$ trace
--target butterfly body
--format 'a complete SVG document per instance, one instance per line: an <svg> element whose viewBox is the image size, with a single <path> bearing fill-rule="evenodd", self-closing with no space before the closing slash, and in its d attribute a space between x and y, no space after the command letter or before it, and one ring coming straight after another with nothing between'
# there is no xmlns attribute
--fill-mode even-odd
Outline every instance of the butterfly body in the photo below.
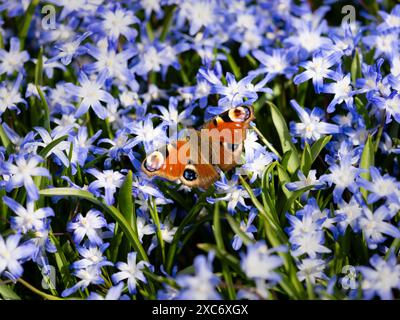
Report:
<svg viewBox="0 0 400 320"><path fill-rule="evenodd" d="M206 189L219 178L218 168L224 171L228 171L238 164L243 148L243 142L246 137L246 131L254 117L253 107L249 106L241 106L229 110L219 115L203 125L200 130L194 130L190 131L190 135L187 139L174 142L165 146L159 150L153 152L146 157L142 164L142 169L149 177L156 176L164 178L171 181L175 181L179 180L184 184L190 187L197 187Z"/></svg>

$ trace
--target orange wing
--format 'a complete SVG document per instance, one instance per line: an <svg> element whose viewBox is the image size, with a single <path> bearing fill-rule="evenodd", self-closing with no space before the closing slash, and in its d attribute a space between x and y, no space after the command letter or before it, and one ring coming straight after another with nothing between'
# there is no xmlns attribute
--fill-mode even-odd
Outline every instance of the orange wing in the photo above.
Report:
<svg viewBox="0 0 400 320"><path fill-rule="evenodd" d="M206 189L214 182L218 179L219 176L216 170L206 159L202 159L200 155L198 141L188 140L186 141L177 141L176 143L168 145L163 149L154 152L147 156L142 165L142 169L149 177L156 176L172 181L180 180L184 184L190 187L198 187ZM194 142L198 146L195 148Z"/></svg>
<svg viewBox="0 0 400 320"><path fill-rule="evenodd" d="M254 120L254 111L252 106L240 106L226 111L205 124L201 130L202 138L208 135L211 156L210 163L217 165L224 171L228 171L240 163L241 157L240 157L243 150L243 142L246 137L246 132L249 127L251 121Z"/></svg>

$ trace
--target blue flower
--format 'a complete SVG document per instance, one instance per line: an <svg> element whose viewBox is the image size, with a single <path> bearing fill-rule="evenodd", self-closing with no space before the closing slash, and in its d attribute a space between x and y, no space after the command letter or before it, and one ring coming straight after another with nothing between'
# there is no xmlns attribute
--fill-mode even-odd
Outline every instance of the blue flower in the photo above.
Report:
<svg viewBox="0 0 400 320"><path fill-rule="evenodd" d="M257 76L255 75L249 75L237 82L233 74L227 72L226 77L227 84L226 86L221 82L213 71L204 69L200 69L199 72L212 86L211 93L218 94L223 97L218 100L218 105L227 109L232 107L241 105L246 104L250 104L256 101L258 97L257 92L263 92L272 93L271 89L267 88L263 88L265 83L266 83L265 79L256 85L252 84L252 80Z"/></svg>
<svg viewBox="0 0 400 320"><path fill-rule="evenodd" d="M341 28L329 34L329 38L333 40L336 51L340 51L343 55L348 56L352 55L359 41L362 36L362 32L358 28L357 24L349 22L350 23L342 23Z"/></svg>
<svg viewBox="0 0 400 320"><path fill-rule="evenodd" d="M4 274L6 276L12 280L16 281L15 280L22 276L23 272L22 264L31 258L36 248L33 244L29 242L25 242L20 245L21 235L17 234L9 235L5 240L0 234L0 275Z"/></svg>
<svg viewBox="0 0 400 320"><path fill-rule="evenodd" d="M66 71L66 67L62 64L57 61L49 62L47 57L43 55L42 57L43 65L43 71L46 76L50 79L52 79L54 75L54 69L58 69L64 72ZM39 63L37 59L32 59L32 60L35 64Z"/></svg>
<svg viewBox="0 0 400 320"><path fill-rule="evenodd" d="M169 97L168 109L162 106L154 106L160 110L161 114L159 117L167 124L171 127L177 127L179 123L187 126L193 125L193 120L190 116L195 106L188 107L184 109L180 114L178 111L178 100L174 97Z"/></svg>
<svg viewBox="0 0 400 320"><path fill-rule="evenodd" d="M193 263L195 271L195 276L181 274L176 277L176 282L181 288L179 295L175 298L178 300L218 300L221 298L217 291L216 291L215 287L220 281L218 277L213 273L212 264L214 255L210 252L207 259L204 255L200 255L195 258Z"/></svg>
<svg viewBox="0 0 400 320"><path fill-rule="evenodd" d="M323 245L325 241L323 228L331 230L336 238L337 234L335 224L339 219L339 217L331 218L328 217L327 210L321 211L318 206L315 199L311 198L306 206L301 210L297 212L295 216L287 213L286 216L291 226L284 230L290 235L289 240L292 245L292 253L295 257L307 254L310 258L314 259L318 254L331 252L332 251Z"/></svg>
<svg viewBox="0 0 400 320"><path fill-rule="evenodd" d="M35 138L35 133L32 131L28 132L26 136L24 137L19 136L17 132L16 132L5 123L1 124L7 136L14 146L16 151L18 151L22 153L28 153L33 152L36 150L34 136Z"/></svg>
<svg viewBox="0 0 400 320"><path fill-rule="evenodd" d="M377 245L381 243L387 239L382 235L387 235L396 238L400 238L400 232L399 228L388 222L392 218L393 212L383 205L373 212L367 207L363 207L363 216L359 218L359 223L369 248L373 249L377 248Z"/></svg>
<svg viewBox="0 0 400 320"><path fill-rule="evenodd" d="M190 28L189 33L192 36L196 34L202 27L207 28L212 28L215 24L218 18L217 11L217 3L211 0L188 0L178 13L178 25L183 23L184 18L188 20L190 24Z"/></svg>
<svg viewBox="0 0 400 320"><path fill-rule="evenodd" d="M247 220L247 224L243 219L240 223L240 228L250 239L254 239L254 237L253 233L257 232L257 228L253 225L252 224L253 221L257 215L257 214L256 210L252 210L249 215ZM243 241L240 235L239 234L235 234L233 238L232 245L233 250L238 250L242 247Z"/></svg>
<svg viewBox="0 0 400 320"><path fill-rule="evenodd" d="M84 237L87 236L90 242L97 245L101 245L103 243L102 236L102 228L107 227L107 223L101 212L94 209L90 209L84 218L80 212L72 221L68 223L67 228L68 232L73 232L73 239L76 244L80 244Z"/></svg>
<svg viewBox="0 0 400 320"><path fill-rule="evenodd" d="M105 193L103 197L104 197L105 201L108 205L112 205L114 202L114 195L118 187L119 189L124 180L124 175L117 171L109 170L105 170L102 172L94 168L92 168L87 170L88 173L96 177L98 179L90 183L89 188L90 191L96 194L98 193L98 189L103 188Z"/></svg>
<svg viewBox="0 0 400 320"><path fill-rule="evenodd" d="M112 103L114 99L111 94L100 88L102 88L107 77L108 73L105 69L98 75L97 79L93 80L89 79L87 75L83 72L80 72L78 80L79 80L80 86L77 86L71 83L68 83L65 85L67 92L79 98L81 98L78 110L76 111L75 115L76 119L80 117L88 111L91 106L96 114L100 119L104 119L107 117L105 108L101 104L101 102Z"/></svg>
<svg viewBox="0 0 400 320"><path fill-rule="evenodd" d="M334 98L329 104L327 108L327 112L330 113L334 111L336 105L345 102L346 106L351 111L354 107L353 97L357 92L352 90L351 81L351 76L349 72L347 75L342 75L336 82L332 83L325 84L322 90L323 92L328 93L334 94Z"/></svg>
<svg viewBox="0 0 400 320"><path fill-rule="evenodd" d="M376 167L371 167L369 168L372 181L369 181L360 177L357 182L361 187L369 191L367 200L369 204L374 203L382 198L388 199L393 198L392 200L394 200L396 196L396 190L399 190L400 184L396 180L396 179L392 177L388 174L382 176L379 171Z"/></svg>
<svg viewBox="0 0 400 320"><path fill-rule="evenodd" d="M75 39L60 45L56 45L55 48L59 50L60 52L53 57L47 60L46 63L52 63L57 60L61 59L61 62L65 65L69 65L74 57L76 57L86 53L87 49L83 46L81 44L84 40L92 34L91 32L85 32L85 33L81 35L76 37Z"/></svg>
<svg viewBox="0 0 400 320"><path fill-rule="evenodd" d="M29 61L29 55L27 51L20 51L20 42L18 38L12 37L10 40L10 47L9 51L3 50L5 49L0 49L0 75L6 73L8 76L13 74L15 72L22 72L24 71L23 67L25 62Z"/></svg>
<svg viewBox="0 0 400 320"><path fill-rule="evenodd" d="M100 73L105 70L108 72L108 76L116 80L116 84L124 84L128 83L131 88L138 90L138 83L137 83L133 73L128 67L128 60L137 54L135 48L129 48L125 50L118 52L116 46L108 43L104 40L98 41L98 45L97 47L91 44L86 44L87 53L97 60L96 62L85 64L83 68L86 72L91 73L95 72ZM103 49L104 43L107 47Z"/></svg>
<svg viewBox="0 0 400 320"><path fill-rule="evenodd" d="M88 133L87 127L83 126L79 128L77 134L72 139L73 149L72 151L71 164L73 168L73 175L76 171L76 166L78 165L82 167L85 163L88 158L89 151L94 151L95 147L92 145L98 138L101 134L101 130L98 131L89 138Z"/></svg>
<svg viewBox="0 0 400 320"><path fill-rule="evenodd" d="M322 180L327 182L330 185L334 184L335 186L333 193L333 199L337 204L341 200L343 193L346 188L350 190L353 194L357 191L358 187L356 180L359 176L363 170L357 168L353 166L350 158L346 157L341 160L339 164L332 164L329 168L331 173L321 177Z"/></svg>
<svg viewBox="0 0 400 320"><path fill-rule="evenodd" d="M312 259L316 258L317 254L329 253L332 251L324 245L325 240L323 232L319 231L320 232L313 232L305 233L304 235L293 238L291 242L293 246L292 256L297 257L307 254Z"/></svg>
<svg viewBox="0 0 400 320"><path fill-rule="evenodd" d="M399 28L400 26L400 5L395 5L390 13L383 11L380 10L379 13L383 21L383 22L378 25L378 31L381 31L392 30L395 28Z"/></svg>
<svg viewBox="0 0 400 320"><path fill-rule="evenodd" d="M54 213L52 209L48 207L40 208L35 211L34 202L29 200L25 208L14 200L6 196L3 196L3 202L17 215L10 218L11 223L11 227L15 230L23 234L29 231L41 231L45 226L45 220L47 217L54 216Z"/></svg>
<svg viewBox="0 0 400 320"><path fill-rule="evenodd" d="M36 155L32 155L27 157L21 156L23 155L18 155L15 159L15 165L11 161L0 164L0 169L4 170L6 174L10 176L10 177L6 184L6 191L8 192L16 188L24 186L27 192L29 200L35 200L39 199L39 194L38 189L33 180L32 177L36 176L40 176L49 177L49 172L46 168L38 166L43 160L42 158Z"/></svg>
<svg viewBox="0 0 400 320"><path fill-rule="evenodd" d="M60 131L54 130L50 133L43 128L39 127L34 127L35 131L37 131L41 138L43 142L35 142L35 145L45 148L46 147L55 140L65 135L70 128L67 127L67 130ZM65 167L69 167L69 161L67 155L63 152L69 152L70 146L70 142L66 141L62 141L53 147L49 153L49 155L54 155L57 159L59 163L61 162Z"/></svg>
<svg viewBox="0 0 400 320"><path fill-rule="evenodd" d="M289 80L297 70L298 68L292 64L294 64L294 60L297 51L290 49L273 49L269 54L264 52L260 50L256 50L252 52L253 56L261 63L261 67L256 70L251 72L250 74L257 74L265 73L268 82L272 80L277 76L282 74L286 76Z"/></svg>
<svg viewBox="0 0 400 320"><path fill-rule="evenodd" d="M218 198L214 198L208 197L207 200L208 202L213 204L219 201L228 201L228 213L234 214L238 209L243 210L249 210L250 206L246 205L245 199L250 197L246 190L242 186L238 185L238 176L236 175L229 181L224 174L221 174L221 180L216 182L215 181L216 193L219 194L225 194L225 196ZM257 189L252 191L257 195L261 194L261 189Z"/></svg>
<svg viewBox="0 0 400 320"><path fill-rule="evenodd" d="M136 122L132 123L128 128L129 132L134 135L135 135L133 144L136 145L143 142L144 148L146 153L153 151L157 149L167 142L166 128L167 126L163 123L154 128L150 115L149 117L148 115L144 121Z"/></svg>
<svg viewBox="0 0 400 320"><path fill-rule="evenodd" d="M322 110L316 107L311 111L311 112L302 108L295 100L291 100L290 103L297 113L302 123L290 123L290 129L294 136L300 136L304 140L308 142L312 142L319 139L322 136L328 134L337 134L340 132L340 128L336 125L321 121L324 114Z"/></svg>
<svg viewBox="0 0 400 320"><path fill-rule="evenodd" d="M394 91L387 97L375 97L371 99L376 106L381 109L385 110L386 116L386 123L390 123L392 121L392 117L397 123L400 123L400 94L399 94L395 91Z"/></svg>
<svg viewBox="0 0 400 320"><path fill-rule="evenodd" d="M3 82L0 86L0 117L7 109L16 110L19 114L19 110L17 104L23 103L26 107L27 103L23 98L20 93L20 88L23 77L21 73L20 73L17 78L13 85L9 85Z"/></svg>
<svg viewBox="0 0 400 320"><path fill-rule="evenodd" d="M307 178L301 170L298 170L297 174L299 179L299 181L292 182L288 183L286 183L285 187L290 191L296 191L301 189L304 188L312 186L312 190L318 189L322 189L325 185L324 182L323 182L316 178L316 170L310 170L307 176Z"/></svg>
<svg viewBox="0 0 400 320"><path fill-rule="evenodd" d="M314 19L313 23L307 21L303 21L300 17L298 20L295 27L296 29L296 34L288 37L283 40L284 44L295 46L305 53L302 55L309 55L314 53L320 50L329 50L332 46L332 42L329 38L322 36L322 33L326 32L327 28L326 21L319 23L319 19L315 19L315 16L311 15L311 19Z"/></svg>
<svg viewBox="0 0 400 320"><path fill-rule="evenodd" d="M361 41L370 49L375 49L375 53L374 58L381 56L386 56L390 57L390 56L395 50L394 48L398 47L398 32L392 29L385 31L378 32L380 33L364 36Z"/></svg>
<svg viewBox="0 0 400 320"><path fill-rule="evenodd" d="M126 132L122 131L118 131L115 136L113 140L108 138L100 139L97 144L107 143L111 145L110 147L106 148L99 148L99 147L95 149L95 153L100 154L108 153L110 160L105 161L110 162L112 158L112 160L121 161L121 156L127 155L131 160L136 159L132 149L137 143L133 138L129 138L129 136Z"/></svg>
<svg viewBox="0 0 400 320"><path fill-rule="evenodd" d="M254 183L255 179L261 178L265 170L265 168L275 160L276 160L276 156L272 153L266 151L264 147L255 151L254 156L252 159L247 158L245 163L242 165L241 170L244 170L245 173L249 175L251 174L250 183Z"/></svg>
<svg viewBox="0 0 400 320"><path fill-rule="evenodd" d="M104 35L108 37L113 41L118 41L121 35L125 36L128 41L134 41L137 35L137 31L132 27L132 25L140 23L140 20L136 17L132 11L123 9L119 3L115 3L108 8L101 6L97 12L99 16L102 20L100 23L93 25L93 31L100 31Z"/></svg>
<svg viewBox="0 0 400 320"><path fill-rule="evenodd" d="M101 270L96 267L89 267L86 269L79 269L73 272L73 275L80 279L77 283L70 288L65 289L61 294L63 298L69 296L78 290L82 290L86 288L90 285L92 284L96 285L103 284L104 280L101 275Z"/></svg>
<svg viewBox="0 0 400 320"><path fill-rule="evenodd" d="M30 3L30 0L17 0L10 3L8 1L4 1L4 3L0 5L0 12L7 11L7 15L10 17L14 17L22 15L25 13Z"/></svg>
<svg viewBox="0 0 400 320"><path fill-rule="evenodd" d="M393 153L394 154L400 154L400 150L398 146L394 145L392 139L389 135L388 133L384 132L382 134L382 140L379 145L382 152L382 153L387 154Z"/></svg>
<svg viewBox="0 0 400 320"><path fill-rule="evenodd" d="M80 247L78 245L77 250L78 252L82 258L82 259L74 262L71 266L74 269L85 269L91 267L101 268L104 266L111 266L114 264L106 259L103 255L105 250L109 247L109 243L104 243L98 247L94 245L91 245L87 247L84 246Z"/></svg>
<svg viewBox="0 0 400 320"><path fill-rule="evenodd" d="M340 76L337 72L330 69L333 66L338 63L341 57L341 53L337 52L332 53L328 54L321 51L319 51L313 55L312 61L308 61L298 64L306 70L299 74L294 77L293 82L297 85L312 79L315 91L318 94L322 92L323 88L323 79L330 79L338 81L340 80Z"/></svg>
<svg viewBox="0 0 400 320"><path fill-rule="evenodd" d="M110 288L109 289L105 297L101 296L100 294L93 292L91 292L88 298L88 300L127 300L130 298L126 295L122 295L124 285L122 282L117 285Z"/></svg>
<svg viewBox="0 0 400 320"><path fill-rule="evenodd" d="M299 270L297 273L298 280L302 281L309 280L311 283L315 285L317 279L327 280L328 278L323 272L324 270L327 266L325 261L321 259L314 259L306 258L301 260L301 261L297 266Z"/></svg>
<svg viewBox="0 0 400 320"><path fill-rule="evenodd" d="M146 277L144 275L142 270L146 267L151 267L150 263L143 260L137 263L137 252L132 252L128 254L127 263L123 262L119 262L115 265L120 271L112 275L112 281L116 284L127 279L128 288L130 294L136 294L136 286L138 281L145 283L147 283Z"/></svg>
<svg viewBox="0 0 400 320"><path fill-rule="evenodd" d="M376 254L371 257L369 261L372 267L362 266L356 267L361 273L363 277L361 285L365 299L371 299L377 294L381 299L386 300L393 299L393 289L400 289L400 266L397 262L397 257L392 252L388 259L381 257Z"/></svg>
<svg viewBox="0 0 400 320"><path fill-rule="evenodd" d="M362 215L363 211L363 206L358 199L359 197L357 193L356 195L351 198L349 202L341 201L338 204L338 208L335 212L335 215L338 215L342 217L341 221L339 221L338 226L340 233L344 234L348 226L350 226L354 232L359 232L360 229L359 224L359 219Z"/></svg>
<svg viewBox="0 0 400 320"><path fill-rule="evenodd" d="M371 100L375 97L386 97L391 94L389 77L383 78L381 71L381 67L384 62L384 59L378 59L375 64L371 65L362 64L362 71L363 77L356 80L356 87L360 88L359 93L366 93L367 100Z"/></svg>
<svg viewBox="0 0 400 320"><path fill-rule="evenodd" d="M276 283L280 281L281 277L276 269L283 265L283 261L281 257L273 253L286 250L286 247L277 247L269 250L264 241L260 241L247 246L247 250L246 254L241 254L241 268L245 273L247 277L253 280L264 280L268 281L272 283Z"/></svg>

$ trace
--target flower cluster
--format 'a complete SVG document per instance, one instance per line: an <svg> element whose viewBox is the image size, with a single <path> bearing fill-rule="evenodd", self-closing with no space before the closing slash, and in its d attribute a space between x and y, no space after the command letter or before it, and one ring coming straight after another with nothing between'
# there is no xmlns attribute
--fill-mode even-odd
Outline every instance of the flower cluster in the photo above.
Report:
<svg viewBox="0 0 400 320"><path fill-rule="evenodd" d="M359 17L342 17L335 1L325 0L317 7L313 1L184 0L136 1L120 0L45 1L53 7L51 20L41 14L44 1L0 0L0 278L8 290L0 290L24 298L38 292L49 298L88 299L277 299L281 298L390 299L400 296L400 182L399 178L400 78L400 6L393 1L363 1L353 7ZM255 116L243 144L242 164L226 172L221 171L219 180L206 191L156 177L149 178L140 170L144 156L173 141L170 133L198 127L223 112L242 105L253 105ZM354 266L355 279L349 289L340 283L346 275L344 266ZM57 278L53 286L40 288L43 279Z"/></svg>

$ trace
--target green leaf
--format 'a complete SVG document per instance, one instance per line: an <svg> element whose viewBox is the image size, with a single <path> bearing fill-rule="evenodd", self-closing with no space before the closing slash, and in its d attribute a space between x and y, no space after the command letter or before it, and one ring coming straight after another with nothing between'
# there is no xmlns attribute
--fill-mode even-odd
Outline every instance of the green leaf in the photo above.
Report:
<svg viewBox="0 0 400 320"><path fill-rule="evenodd" d="M35 85L38 86L42 85L43 79L43 47L41 47L37 58L37 62L35 68Z"/></svg>
<svg viewBox="0 0 400 320"><path fill-rule="evenodd" d="M260 216L270 228L276 232L270 233L268 237L271 237L270 241L275 245L282 244L282 240L284 237L282 229L280 228L279 221L272 215L271 211L267 210L266 209L257 198L248 183L244 180L242 176L238 176L243 186L246 190L250 198L254 205L258 209Z"/></svg>
<svg viewBox="0 0 400 320"><path fill-rule="evenodd" d="M89 191L70 188L50 188L50 189L39 190L40 195L47 196L66 196L82 198L91 202L104 210L104 212L108 214L120 225L122 230L137 253L141 260L149 261L147 254L139 240L137 235L132 228L128 222L119 210L113 206L108 206L102 201L94 197Z"/></svg>
<svg viewBox="0 0 400 320"><path fill-rule="evenodd" d="M292 175L296 171L299 166L300 162L298 152L291 140L291 137L285 119L281 113L275 105L267 100L267 103L270 107L273 122L279 136L282 148L283 153L290 151L292 152L288 161L288 170Z"/></svg>
<svg viewBox="0 0 400 320"><path fill-rule="evenodd" d="M285 186L287 183L291 182L291 180L288 174L284 168L280 165L278 165L277 168L278 175L279 181L282 187L282 189L286 197L289 198L292 194L292 192L288 190Z"/></svg>
<svg viewBox="0 0 400 320"><path fill-rule="evenodd" d="M161 224L159 218L159 216L154 198L151 197L150 200L151 204L149 209L151 217L157 229L156 232L157 238L161 252L162 256L162 261L164 265L166 260L165 251L165 244L162 235Z"/></svg>
<svg viewBox="0 0 400 320"><path fill-rule="evenodd" d="M286 200L281 212L283 214L284 214L289 211L290 207L291 207L295 200L299 199L304 193L312 189L314 187L312 186L307 186L307 187L294 191L288 200Z"/></svg>
<svg viewBox="0 0 400 320"><path fill-rule="evenodd" d="M10 143L10 141L8 137L3 128L2 124L0 122L0 139L3 146L7 149Z"/></svg>
<svg viewBox="0 0 400 320"><path fill-rule="evenodd" d="M203 208L205 199L211 193L212 187L206 192L202 193L196 204L192 208L187 214L179 225L172 242L169 247L166 266L167 266L166 271L170 274L173 266L174 258L176 258L176 253L179 242L182 240L182 235L186 227L196 218L199 211Z"/></svg>
<svg viewBox="0 0 400 320"><path fill-rule="evenodd" d="M118 203L119 209L127 221L133 228L137 228L135 218L136 218L134 214L134 207L132 195L132 171L129 171L121 187L119 192Z"/></svg>
<svg viewBox="0 0 400 320"><path fill-rule="evenodd" d="M355 83L357 79L362 78L361 62L360 59L359 54L359 50L360 49L356 48L355 53L351 66L351 78L353 83Z"/></svg>
<svg viewBox="0 0 400 320"><path fill-rule="evenodd" d="M240 266L240 262L238 258L235 256L231 254L224 250L219 249L218 247L212 244L206 243L201 243L197 245L197 247L204 251L208 252L210 251L214 251L219 260L223 261L224 262L230 266L233 270L243 278L246 278L246 276L243 272Z"/></svg>
<svg viewBox="0 0 400 320"><path fill-rule="evenodd" d="M44 158L46 158L50 153L53 148L63 141L68 138L68 135L64 135L54 140L45 147L39 152L39 155Z"/></svg>
<svg viewBox="0 0 400 320"><path fill-rule="evenodd" d="M315 142L313 144L311 147L311 159L313 164L317 158L328 142L331 140L332 136L326 136L319 139Z"/></svg>
<svg viewBox="0 0 400 320"><path fill-rule="evenodd" d="M159 39L160 39L161 42L165 41L167 35L171 25L176 7L175 6L171 7L173 6L169 7L165 10L166 12L163 25L161 34Z"/></svg>
<svg viewBox="0 0 400 320"><path fill-rule="evenodd" d="M235 60L229 52L225 51L224 52L227 58L228 63L236 79L240 79L241 78L241 74L240 67L236 64Z"/></svg>
<svg viewBox="0 0 400 320"><path fill-rule="evenodd" d="M362 173L361 176L362 177L367 180L370 180L370 173L369 171L371 166L374 166L374 145L372 139L373 138L369 135L364 147L361 157L360 164L360 168L366 170L366 172ZM368 191L362 188L361 187L361 191L365 199L366 199Z"/></svg>
<svg viewBox="0 0 400 320"><path fill-rule="evenodd" d="M300 105L304 105L305 104L305 100L307 95L308 85L309 81L304 81L306 82L301 83L298 87L297 99L296 100Z"/></svg>
<svg viewBox="0 0 400 320"><path fill-rule="evenodd" d="M21 52L24 48L25 44L25 40L27 36L36 7L39 4L40 0L32 0L28 7L26 13L25 11L23 23L18 34L18 35L20 39L20 46Z"/></svg>
<svg viewBox="0 0 400 320"><path fill-rule="evenodd" d="M304 175L307 176L311 167L313 161L312 160L311 150L309 145L310 144L306 143L302 155L300 168Z"/></svg>
<svg viewBox="0 0 400 320"><path fill-rule="evenodd" d="M4 284L0 284L0 295L1 295L3 299L8 300L21 300L21 299L10 287L10 286Z"/></svg>
<svg viewBox="0 0 400 320"><path fill-rule="evenodd" d="M8 220L7 216L8 208L4 201L1 201L0 204L0 235L2 230L4 227L5 229ZM4 188L0 190L0 199L2 199L6 194L6 192Z"/></svg>
<svg viewBox="0 0 400 320"><path fill-rule="evenodd" d="M221 251L225 251L225 248L222 234L221 229L220 219L219 202L216 202L214 205L213 226L214 227L212 227L217 246L217 248ZM222 271L227 287L228 295L230 300L234 300L236 296L234 288L230 271L226 263L222 262Z"/></svg>
<svg viewBox="0 0 400 320"><path fill-rule="evenodd" d="M50 132L50 120L49 107L42 90L41 89L39 85L36 85L36 87L40 97L40 102L44 111L44 126L47 131Z"/></svg>
<svg viewBox="0 0 400 320"><path fill-rule="evenodd" d="M372 14L376 16L379 10L379 6L376 0L364 0L363 3L364 3L364 7Z"/></svg>

